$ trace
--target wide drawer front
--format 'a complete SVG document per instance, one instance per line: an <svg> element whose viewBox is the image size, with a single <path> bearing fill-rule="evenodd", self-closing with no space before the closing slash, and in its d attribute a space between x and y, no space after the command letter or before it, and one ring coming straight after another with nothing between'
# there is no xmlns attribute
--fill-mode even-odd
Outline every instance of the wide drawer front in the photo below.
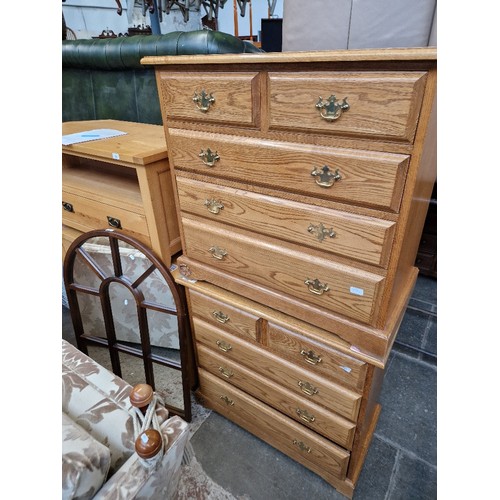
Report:
<svg viewBox="0 0 500 500"><path fill-rule="evenodd" d="M205 74L185 72L168 72L160 72L160 95L167 120L177 119L209 123L213 122L234 125L259 126L260 117L260 96L258 73L251 72L233 73L215 73Z"/></svg>
<svg viewBox="0 0 500 500"><path fill-rule="evenodd" d="M214 350L230 360L242 365L283 386L298 395L330 410L354 422L357 418L361 399L361 395L314 374L307 369L296 366L256 345L246 342L204 322L195 318L193 319L196 341Z"/></svg>
<svg viewBox="0 0 500 500"><path fill-rule="evenodd" d="M63 199L62 220L63 224L76 228L84 232L96 229L110 228L121 229L130 235L149 245L150 241L146 218L144 214L133 212L117 207L83 197L63 190Z"/></svg>
<svg viewBox="0 0 500 500"><path fill-rule="evenodd" d="M261 377L256 377L251 370L216 353L202 345L198 344L197 349L199 366L221 379L234 385L290 417L347 449L351 450L356 424L340 417L317 405L298 396L279 385Z"/></svg>
<svg viewBox="0 0 500 500"><path fill-rule="evenodd" d="M331 260L281 246L271 239L263 236L257 239L254 234L227 230L224 226L213 223L207 226L206 221L182 217L186 247L186 255L224 271L246 278L283 293L291 294L295 297L326 309L369 324L374 322L375 311L384 277L347 266L338 264Z"/></svg>
<svg viewBox="0 0 500 500"><path fill-rule="evenodd" d="M403 140L409 142L413 141L422 100L426 76L425 72L392 72L340 72L288 73L270 72L269 79L270 127L280 129L297 129L329 134L363 136Z"/></svg>
<svg viewBox="0 0 500 500"><path fill-rule="evenodd" d="M285 357L300 366L307 367L313 372L331 378L357 390L362 390L365 382L367 367L366 363L344 354L323 344L311 340L288 329L269 322L266 329L265 345L274 352Z"/></svg>
<svg viewBox="0 0 500 500"><path fill-rule="evenodd" d="M230 333L245 338L249 338L253 340L257 340L257 331L259 318L256 316L241 310L230 305L192 290L190 290L189 295L192 315L216 326L220 326Z"/></svg>
<svg viewBox="0 0 500 500"><path fill-rule="evenodd" d="M395 222L352 214L250 192L189 179L178 175L177 182L181 211L207 217L215 220L244 228L248 227L255 231L274 237L379 266L386 267L394 234Z"/></svg>
<svg viewBox="0 0 500 500"><path fill-rule="evenodd" d="M304 196L304 202L321 205L323 199L379 208L398 212L400 205L408 163L408 155L352 150L238 137L170 129L169 134L171 138L169 156L176 169L190 170L200 174L221 177L299 194Z"/></svg>
<svg viewBox="0 0 500 500"><path fill-rule="evenodd" d="M350 453L324 438L248 395L242 391L218 379L200 368L199 372L201 393L217 411L252 433L317 473L326 470L334 476L340 479L345 479Z"/></svg>

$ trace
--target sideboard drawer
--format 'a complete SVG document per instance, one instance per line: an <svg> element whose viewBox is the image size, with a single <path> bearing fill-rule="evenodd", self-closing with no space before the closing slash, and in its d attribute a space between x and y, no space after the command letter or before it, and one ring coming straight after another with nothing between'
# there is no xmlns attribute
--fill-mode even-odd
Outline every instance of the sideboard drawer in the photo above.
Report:
<svg viewBox="0 0 500 500"><path fill-rule="evenodd" d="M258 126L260 119L259 82L258 73L247 72L237 73L216 73L206 74L183 72L161 72L160 77L160 98L168 120L186 120L207 123L216 122L231 125Z"/></svg>
<svg viewBox="0 0 500 500"><path fill-rule="evenodd" d="M132 212L119 207L100 202L72 193L63 191L62 222L83 232L98 229L112 228L117 229L123 229L129 234L147 245L151 244L145 215L142 213Z"/></svg>
<svg viewBox="0 0 500 500"><path fill-rule="evenodd" d="M201 368L199 371L201 395L211 402L210 406L215 408L218 412L240 425L244 425L251 432L288 455L315 471L327 470L333 475L341 479L345 478L350 455L348 451L338 446L273 409L249 396L242 391L218 379Z"/></svg>
<svg viewBox="0 0 500 500"><path fill-rule="evenodd" d="M245 338L249 338L253 340L257 340L258 317L228 304L194 291L190 290L189 295L192 315L225 330L229 333Z"/></svg>
<svg viewBox="0 0 500 500"><path fill-rule="evenodd" d="M395 222L315 206L233 188L226 187L177 176L177 186L181 211L204 217L243 228L248 227L257 232L281 239L382 267L386 266L391 249L395 226Z"/></svg>
<svg viewBox="0 0 500 500"><path fill-rule="evenodd" d="M225 178L250 184L260 185L281 191L296 193L304 196L304 201L320 206L325 199L399 212L409 157L401 154L384 153L299 144L198 132L182 131L170 128L171 145L169 155L178 170L188 170L199 174Z"/></svg>
<svg viewBox="0 0 500 500"><path fill-rule="evenodd" d="M265 345L275 352L289 359L300 366L308 367L311 371L333 379L358 390L362 390L365 382L367 367L366 363L344 354L330 347L311 340L288 329L269 322L265 341Z"/></svg>
<svg viewBox="0 0 500 500"><path fill-rule="evenodd" d="M412 142L414 137L425 85L426 72L361 72L357 73L345 72L289 73L269 72L270 128L303 130L326 134L331 134L374 137Z"/></svg>
<svg viewBox="0 0 500 500"><path fill-rule="evenodd" d="M202 220L194 220L184 216L182 220L185 238L187 256L226 272L250 279L257 283L329 310L369 324L373 323L381 289L384 283L384 277L379 275L337 263L332 260L293 249L289 245L283 246L279 245L261 235L258 239L254 234L231 230L214 223L208 224Z"/></svg>
<svg viewBox="0 0 500 500"><path fill-rule="evenodd" d="M350 449L353 441L356 424L335 414L312 402L291 392L278 384L257 375L251 370L216 353L202 345L198 345L197 349L199 366L221 379L239 388L313 430L344 447Z"/></svg>
<svg viewBox="0 0 500 500"><path fill-rule="evenodd" d="M240 364L281 385L298 395L324 407L355 423L357 418L361 401L361 395L355 392L312 373L308 369L296 366L256 345L230 335L221 330L194 317L193 321L196 341L228 359Z"/></svg>

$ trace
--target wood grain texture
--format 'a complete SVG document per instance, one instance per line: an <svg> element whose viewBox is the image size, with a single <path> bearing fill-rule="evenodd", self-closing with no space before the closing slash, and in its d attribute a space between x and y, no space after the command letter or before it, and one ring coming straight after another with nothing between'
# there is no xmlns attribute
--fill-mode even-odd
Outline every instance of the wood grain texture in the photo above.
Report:
<svg viewBox="0 0 500 500"><path fill-rule="evenodd" d="M340 385L335 384L305 368L299 367L279 357L254 343L232 336L224 331L198 319L193 318L195 340L219 353L228 359L240 364L285 387L297 395L305 398L353 422L356 422L361 402L361 395ZM316 387L318 392L312 395L305 395L299 385L300 381L307 382ZM222 342L231 346L231 349L225 352L219 348L217 342Z"/></svg>
<svg viewBox="0 0 500 500"><path fill-rule="evenodd" d="M332 413L320 406L297 395L280 385L256 375L253 371L218 354L202 345L198 345L197 348L200 367L222 380L242 390L286 415L296 421L347 449L351 448L356 425L352 422Z"/></svg>
<svg viewBox="0 0 500 500"><path fill-rule="evenodd" d="M219 178L240 180L252 184L262 185L281 190L295 192L303 195L310 203L321 205L321 199L330 199L353 204L358 204L398 212L400 203L408 159L405 155L390 154L270 141L172 129L168 132L172 143L170 150L170 157L176 169L192 171ZM321 168L326 165L333 172L338 169L342 179L329 188L320 187L311 174L315 168ZM198 154L208 148L218 153L220 160L211 168L204 165Z"/></svg>

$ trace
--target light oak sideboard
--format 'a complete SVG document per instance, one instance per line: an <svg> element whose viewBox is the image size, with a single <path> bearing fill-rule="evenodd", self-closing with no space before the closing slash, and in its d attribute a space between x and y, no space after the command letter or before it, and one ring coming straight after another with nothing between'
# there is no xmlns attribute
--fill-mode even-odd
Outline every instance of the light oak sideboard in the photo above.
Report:
<svg viewBox="0 0 500 500"><path fill-rule="evenodd" d="M429 199L436 178L435 115L436 77L436 49L421 48L202 56L145 57L142 64L154 64L181 228L182 255L177 261L180 281L187 289L192 328L195 336L201 395L207 405L314 471L345 495L351 498L381 409L377 401L387 360L419 271L414 266Z"/></svg>
<svg viewBox="0 0 500 500"><path fill-rule="evenodd" d="M172 256L182 250L165 138L162 126L114 120L69 121L62 124L62 134L66 135L99 129L110 129L125 132L126 135L62 146L62 238L63 259L70 245L81 233L96 229L110 228L127 233L153 249L168 267Z"/></svg>

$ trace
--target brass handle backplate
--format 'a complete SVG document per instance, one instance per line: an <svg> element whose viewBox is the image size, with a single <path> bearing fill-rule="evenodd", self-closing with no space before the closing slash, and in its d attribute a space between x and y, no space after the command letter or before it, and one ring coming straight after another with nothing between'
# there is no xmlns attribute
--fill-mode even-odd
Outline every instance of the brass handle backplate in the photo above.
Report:
<svg viewBox="0 0 500 500"><path fill-rule="evenodd" d="M336 234L332 228L329 229L324 226L322 222L317 225L315 225L311 223L307 228L308 232L312 234L321 242L327 237L333 238L337 235Z"/></svg>
<svg viewBox="0 0 500 500"><path fill-rule="evenodd" d="M324 283L321 283L317 278L313 280L307 278L304 283L304 284L308 285L308 290L312 293L318 295L323 295L323 293L327 292L330 290L328 284Z"/></svg>
<svg viewBox="0 0 500 500"><path fill-rule="evenodd" d="M318 389L309 383L299 380L298 384L304 394L305 393L306 395L313 396L319 393Z"/></svg>
<svg viewBox="0 0 500 500"><path fill-rule="evenodd" d="M232 371L227 369L223 367L219 367L219 371L222 375L223 376L228 379L232 377L234 374Z"/></svg>
<svg viewBox="0 0 500 500"><path fill-rule="evenodd" d="M213 246L208 250L212 255L215 259L222 260L223 260L226 255L227 255L227 251L225 249L221 249L221 248L217 246Z"/></svg>
<svg viewBox="0 0 500 500"><path fill-rule="evenodd" d="M299 408L297 408L296 411L300 419L308 423L311 423L315 421L315 417L314 416L309 414L306 410L303 410Z"/></svg>
<svg viewBox="0 0 500 500"><path fill-rule="evenodd" d="M202 161L205 165L209 167L213 167L214 166L216 162L220 160L220 157L217 152L212 152L210 148L207 148L206 152L202 149L198 156L202 159Z"/></svg>
<svg viewBox="0 0 500 500"><path fill-rule="evenodd" d="M298 447L301 451L304 451L308 453L311 453L311 448L301 441L296 440L298 439L293 439L292 443Z"/></svg>
<svg viewBox="0 0 500 500"><path fill-rule="evenodd" d="M220 399L224 401L228 406L234 406L234 401L229 398L228 397L224 395L225 396L220 396Z"/></svg>
<svg viewBox="0 0 500 500"><path fill-rule="evenodd" d="M110 217L112 216L107 216L108 224L110 226L116 229L122 229L121 222L118 218Z"/></svg>
<svg viewBox="0 0 500 500"><path fill-rule="evenodd" d="M63 200L62 205L63 209L66 211L70 212L74 212L74 209L72 204L67 202L64 202Z"/></svg>
<svg viewBox="0 0 500 500"><path fill-rule="evenodd" d="M227 352L231 350L232 348L233 347L229 344L223 341L219 340L217 340L216 343L220 350L224 351L222 352Z"/></svg>
<svg viewBox="0 0 500 500"><path fill-rule="evenodd" d="M229 316L225 315L222 311L213 311L212 314L213 317L219 322L223 324L229 321L230 320Z"/></svg>
<svg viewBox="0 0 500 500"><path fill-rule="evenodd" d="M335 121L340 118L343 112L349 110L350 106L347 101L347 96L340 102L333 93L327 100L323 100L321 96L319 98L315 106L320 112L320 116L325 120L330 122Z"/></svg>
<svg viewBox="0 0 500 500"><path fill-rule="evenodd" d="M332 186L335 182L341 180L342 178L339 172L338 168L333 173L327 165L320 168L316 166L312 172L311 171L311 176L316 177L315 181L317 185L327 188Z"/></svg>
<svg viewBox="0 0 500 500"><path fill-rule="evenodd" d="M203 89L199 94L195 92L192 99L195 103L198 110L205 113L210 109L211 104L215 102L215 98L213 97L212 93L208 93Z"/></svg>
<svg viewBox="0 0 500 500"><path fill-rule="evenodd" d="M224 207L224 206L221 201L213 199L206 199L204 203L210 213L215 214L219 214L220 212Z"/></svg>
<svg viewBox="0 0 500 500"><path fill-rule="evenodd" d="M314 365L321 363L322 359L321 356L318 355L311 350L307 351L303 349L302 349L300 353L304 358L307 363Z"/></svg>

